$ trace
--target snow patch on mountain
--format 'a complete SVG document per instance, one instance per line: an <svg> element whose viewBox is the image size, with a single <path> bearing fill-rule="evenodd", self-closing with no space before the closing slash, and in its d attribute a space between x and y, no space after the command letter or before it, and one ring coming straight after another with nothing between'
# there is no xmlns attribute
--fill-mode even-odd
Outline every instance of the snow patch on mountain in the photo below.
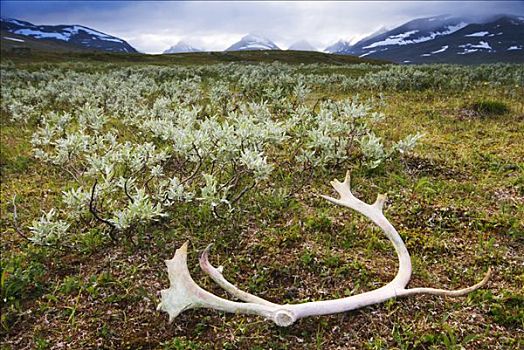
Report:
<svg viewBox="0 0 524 350"><path fill-rule="evenodd" d="M471 53L476 52L479 50L477 49L464 49L464 51L462 52L457 52L457 54L462 55Z"/></svg>
<svg viewBox="0 0 524 350"><path fill-rule="evenodd" d="M467 54L475 52L477 52L480 50L486 50L493 51L493 50L489 43L485 41L481 41L477 44L474 44L468 43L464 45L459 45L459 48L465 49L461 52L456 52L459 54L464 55L462 54Z"/></svg>
<svg viewBox="0 0 524 350"><path fill-rule="evenodd" d="M468 24L464 22L462 22L456 25L448 25L444 31L440 31L432 32L428 35L423 37L420 37L415 39L411 42L409 43L418 43L427 41L435 39L437 37L451 34L467 26Z"/></svg>
<svg viewBox="0 0 524 350"><path fill-rule="evenodd" d="M20 30L15 30L13 33L15 34L29 36L39 39L44 39L51 38L66 41L68 41L70 37L70 33L69 35L64 33L50 32L45 32L29 29L18 29Z"/></svg>
<svg viewBox="0 0 524 350"><path fill-rule="evenodd" d="M445 45L441 47L441 49L434 51L432 51L431 53L427 53L420 55L423 57L428 57L434 55L432 54L436 54L444 52L449 48L449 45Z"/></svg>
<svg viewBox="0 0 524 350"><path fill-rule="evenodd" d="M393 45L405 45L412 42L413 41L407 41L403 39L406 38L418 32L418 30L413 30L407 32L395 35L392 35L381 41L376 42L370 45L363 47L363 49L368 49L380 46Z"/></svg>
<svg viewBox="0 0 524 350"><path fill-rule="evenodd" d="M492 50L492 48L489 43L484 41L480 41L478 45L474 45L471 47L477 48L481 48L485 49Z"/></svg>
<svg viewBox="0 0 524 350"><path fill-rule="evenodd" d="M122 43L123 41L119 39L115 38L99 38L102 40L115 42Z"/></svg>
<svg viewBox="0 0 524 350"><path fill-rule="evenodd" d="M25 40L11 37L4 36L3 38L7 40L19 42L25 42Z"/></svg>
<svg viewBox="0 0 524 350"><path fill-rule="evenodd" d="M91 34L100 38L110 38L115 39L117 38L115 38L111 36L98 31L93 30L83 26L75 25L73 26L64 28L64 30L69 32L72 34L79 34L80 31L83 31L89 34ZM116 39L119 40L117 41L122 42L122 40Z"/></svg>
<svg viewBox="0 0 524 350"><path fill-rule="evenodd" d="M492 50L492 48L488 42L484 41L481 41L477 44L472 44L468 43L464 45L460 45L458 46L464 48L468 48L483 49Z"/></svg>
<svg viewBox="0 0 524 350"><path fill-rule="evenodd" d="M378 51L376 50L372 50L368 52L358 56L360 57L361 58L374 53Z"/></svg>
<svg viewBox="0 0 524 350"><path fill-rule="evenodd" d="M431 52L433 54L440 53L445 51L450 47L447 45L443 46L442 47L442 48L438 50Z"/></svg>
<svg viewBox="0 0 524 350"><path fill-rule="evenodd" d="M491 34L487 31L479 31L481 32L477 32L465 35L465 37L483 37L489 34Z"/></svg>

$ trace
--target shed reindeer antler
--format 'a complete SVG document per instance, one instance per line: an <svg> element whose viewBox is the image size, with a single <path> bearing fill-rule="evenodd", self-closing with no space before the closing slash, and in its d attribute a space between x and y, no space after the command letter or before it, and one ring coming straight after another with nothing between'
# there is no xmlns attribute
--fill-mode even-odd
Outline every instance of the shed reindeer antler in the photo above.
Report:
<svg viewBox="0 0 524 350"><path fill-rule="evenodd" d="M183 311L193 308L210 308L232 313L252 314L261 316L271 320L279 326L288 326L292 324L298 319L305 317L331 314L343 312L383 302L396 297L418 294L429 294L445 296L461 296L484 286L492 273L489 268L482 281L470 287L452 291L430 288L420 288L406 289L412 273L411 260L405 245L398 233L383 214L382 209L386 199L385 195L379 194L375 202L369 205L356 198L350 191L350 177L348 172L344 182L332 181L331 184L341 197L338 199L323 195L322 197L333 203L353 209L367 217L380 227L392 243L397 253L399 260L399 270L394 279L383 287L356 295L338 299L283 305L275 304L239 289L225 279L222 274L222 269L213 267L208 260L210 245L202 253L199 260L202 270L210 276L219 286L238 299L245 302L235 302L218 297L206 291L197 285L191 277L187 267L187 242L177 250L172 260L166 260L171 288L161 291L161 301L157 309L168 312L170 321Z"/></svg>

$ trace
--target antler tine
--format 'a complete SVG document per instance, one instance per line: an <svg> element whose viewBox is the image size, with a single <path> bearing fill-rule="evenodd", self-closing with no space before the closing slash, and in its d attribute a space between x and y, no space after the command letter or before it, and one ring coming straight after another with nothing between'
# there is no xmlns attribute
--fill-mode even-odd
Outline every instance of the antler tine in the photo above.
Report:
<svg viewBox="0 0 524 350"><path fill-rule="evenodd" d="M201 254L199 259L199 263L201 268L205 273L209 275L212 280L216 283L223 289L235 297L242 301L264 305L275 306L279 306L266 300L241 290L235 286L225 279L220 270L211 265L208 259L210 249L213 244L209 244L206 248Z"/></svg>
<svg viewBox="0 0 524 350"><path fill-rule="evenodd" d="M200 288L192 279L187 268L187 250L188 242L186 241L180 248L176 250L174 257L170 260L164 260L168 269L168 273L171 287L178 297L172 299L169 289L161 291L161 302L157 305L157 310L162 310L168 312L170 322L184 310L192 308L196 305L195 298L196 293Z"/></svg>
<svg viewBox="0 0 524 350"><path fill-rule="evenodd" d="M336 179L330 182L333 188L338 192L340 196L340 200L350 199L350 198L354 197L351 191L350 178L351 180L350 172L348 171L343 182L341 182Z"/></svg>
<svg viewBox="0 0 524 350"><path fill-rule="evenodd" d="M474 285L466 288L455 290L450 290L431 288L414 288L406 289L398 296L406 296L418 294L426 294L433 295L454 297L461 296L465 295L482 287L486 285L492 274L492 270L489 266L488 269L484 277L481 281Z"/></svg>
<svg viewBox="0 0 524 350"><path fill-rule="evenodd" d="M382 212L383 210L384 205L387 199L387 194L379 194L378 193L376 201L371 205L380 211Z"/></svg>
<svg viewBox="0 0 524 350"><path fill-rule="evenodd" d="M337 191L340 196L338 200L329 196L323 195L320 196L336 204L341 204L335 201L353 201L358 198L353 195L351 191L350 176L350 172L348 171L343 182L336 180L330 182L333 188ZM384 205L387 199L387 194L378 194L375 202L370 206L372 206L381 211L382 211Z"/></svg>

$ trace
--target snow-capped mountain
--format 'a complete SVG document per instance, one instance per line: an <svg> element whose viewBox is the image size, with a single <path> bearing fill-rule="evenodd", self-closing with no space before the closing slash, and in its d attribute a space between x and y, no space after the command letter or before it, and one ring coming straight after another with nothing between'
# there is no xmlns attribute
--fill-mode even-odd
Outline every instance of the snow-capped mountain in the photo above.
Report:
<svg viewBox="0 0 524 350"><path fill-rule="evenodd" d="M252 34L249 34L241 38L242 39L225 50L228 51L236 51L257 50L281 50L275 43L268 39L264 37Z"/></svg>
<svg viewBox="0 0 524 350"><path fill-rule="evenodd" d="M304 40L299 40L301 41L298 41L289 46L288 50L303 51L318 51L316 48L311 45L308 41Z"/></svg>
<svg viewBox="0 0 524 350"><path fill-rule="evenodd" d="M179 53L199 52L204 51L200 49L195 47L194 47L187 43L183 41L179 41L177 44L171 47L163 52L164 54Z"/></svg>
<svg viewBox="0 0 524 350"><path fill-rule="evenodd" d="M351 45L350 42L342 39L340 39L340 40L324 49L324 52L331 53L338 53L342 54L347 53L351 49Z"/></svg>
<svg viewBox="0 0 524 350"><path fill-rule="evenodd" d="M377 35L372 35L361 40L351 47L348 53L364 57L375 53L397 48L402 46L411 45L432 40L438 37L451 34L469 25L464 19L456 17L438 16L427 18L417 19L413 20L393 29Z"/></svg>
<svg viewBox="0 0 524 350"><path fill-rule="evenodd" d="M34 39L52 41L74 45L76 47L82 47L87 49L114 52L119 52L136 53L137 51L125 41L121 39L81 25L37 25L24 21L7 18L1 18L1 30L10 33L30 37Z"/></svg>
<svg viewBox="0 0 524 350"><path fill-rule="evenodd" d="M357 56L389 60L401 63L431 63L436 62L467 63L494 62L498 61L517 62L524 62L524 17L500 16L494 17L481 23L473 23L469 20L463 18L446 16L437 16L428 18L416 19L384 33L366 38L347 49L336 53L356 55Z"/></svg>

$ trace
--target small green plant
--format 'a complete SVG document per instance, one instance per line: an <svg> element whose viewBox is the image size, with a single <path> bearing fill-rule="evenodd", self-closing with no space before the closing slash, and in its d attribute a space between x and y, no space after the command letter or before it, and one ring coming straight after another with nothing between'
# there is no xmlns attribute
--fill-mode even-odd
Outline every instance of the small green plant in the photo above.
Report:
<svg viewBox="0 0 524 350"><path fill-rule="evenodd" d="M64 278L64 279L61 286L60 287L60 291L65 294L68 295L72 294L76 292L80 289L82 281L77 277L75 276L68 276Z"/></svg>
<svg viewBox="0 0 524 350"><path fill-rule="evenodd" d="M173 350L192 349L202 349L201 344L196 343L192 341L184 339L184 338L177 337L169 341L162 343L163 349L166 350Z"/></svg>
<svg viewBox="0 0 524 350"><path fill-rule="evenodd" d="M482 115L502 115L508 113L510 110L508 106L504 103L499 101L489 100L479 100L481 101L474 102L471 107L475 111Z"/></svg>
<svg viewBox="0 0 524 350"><path fill-rule="evenodd" d="M2 265L0 270L1 280L0 280L2 304L15 303L27 296L30 293L36 291L41 291L43 288L42 283L42 279L45 274L45 266L38 261L30 260L26 255L17 255L2 261Z"/></svg>
<svg viewBox="0 0 524 350"><path fill-rule="evenodd" d="M305 265L310 265L314 260L314 255L309 250L305 250L300 257L301 262Z"/></svg>
<svg viewBox="0 0 524 350"><path fill-rule="evenodd" d="M42 350L49 349L50 344L49 341L44 338L40 337L36 337L34 341L35 343L35 349Z"/></svg>

